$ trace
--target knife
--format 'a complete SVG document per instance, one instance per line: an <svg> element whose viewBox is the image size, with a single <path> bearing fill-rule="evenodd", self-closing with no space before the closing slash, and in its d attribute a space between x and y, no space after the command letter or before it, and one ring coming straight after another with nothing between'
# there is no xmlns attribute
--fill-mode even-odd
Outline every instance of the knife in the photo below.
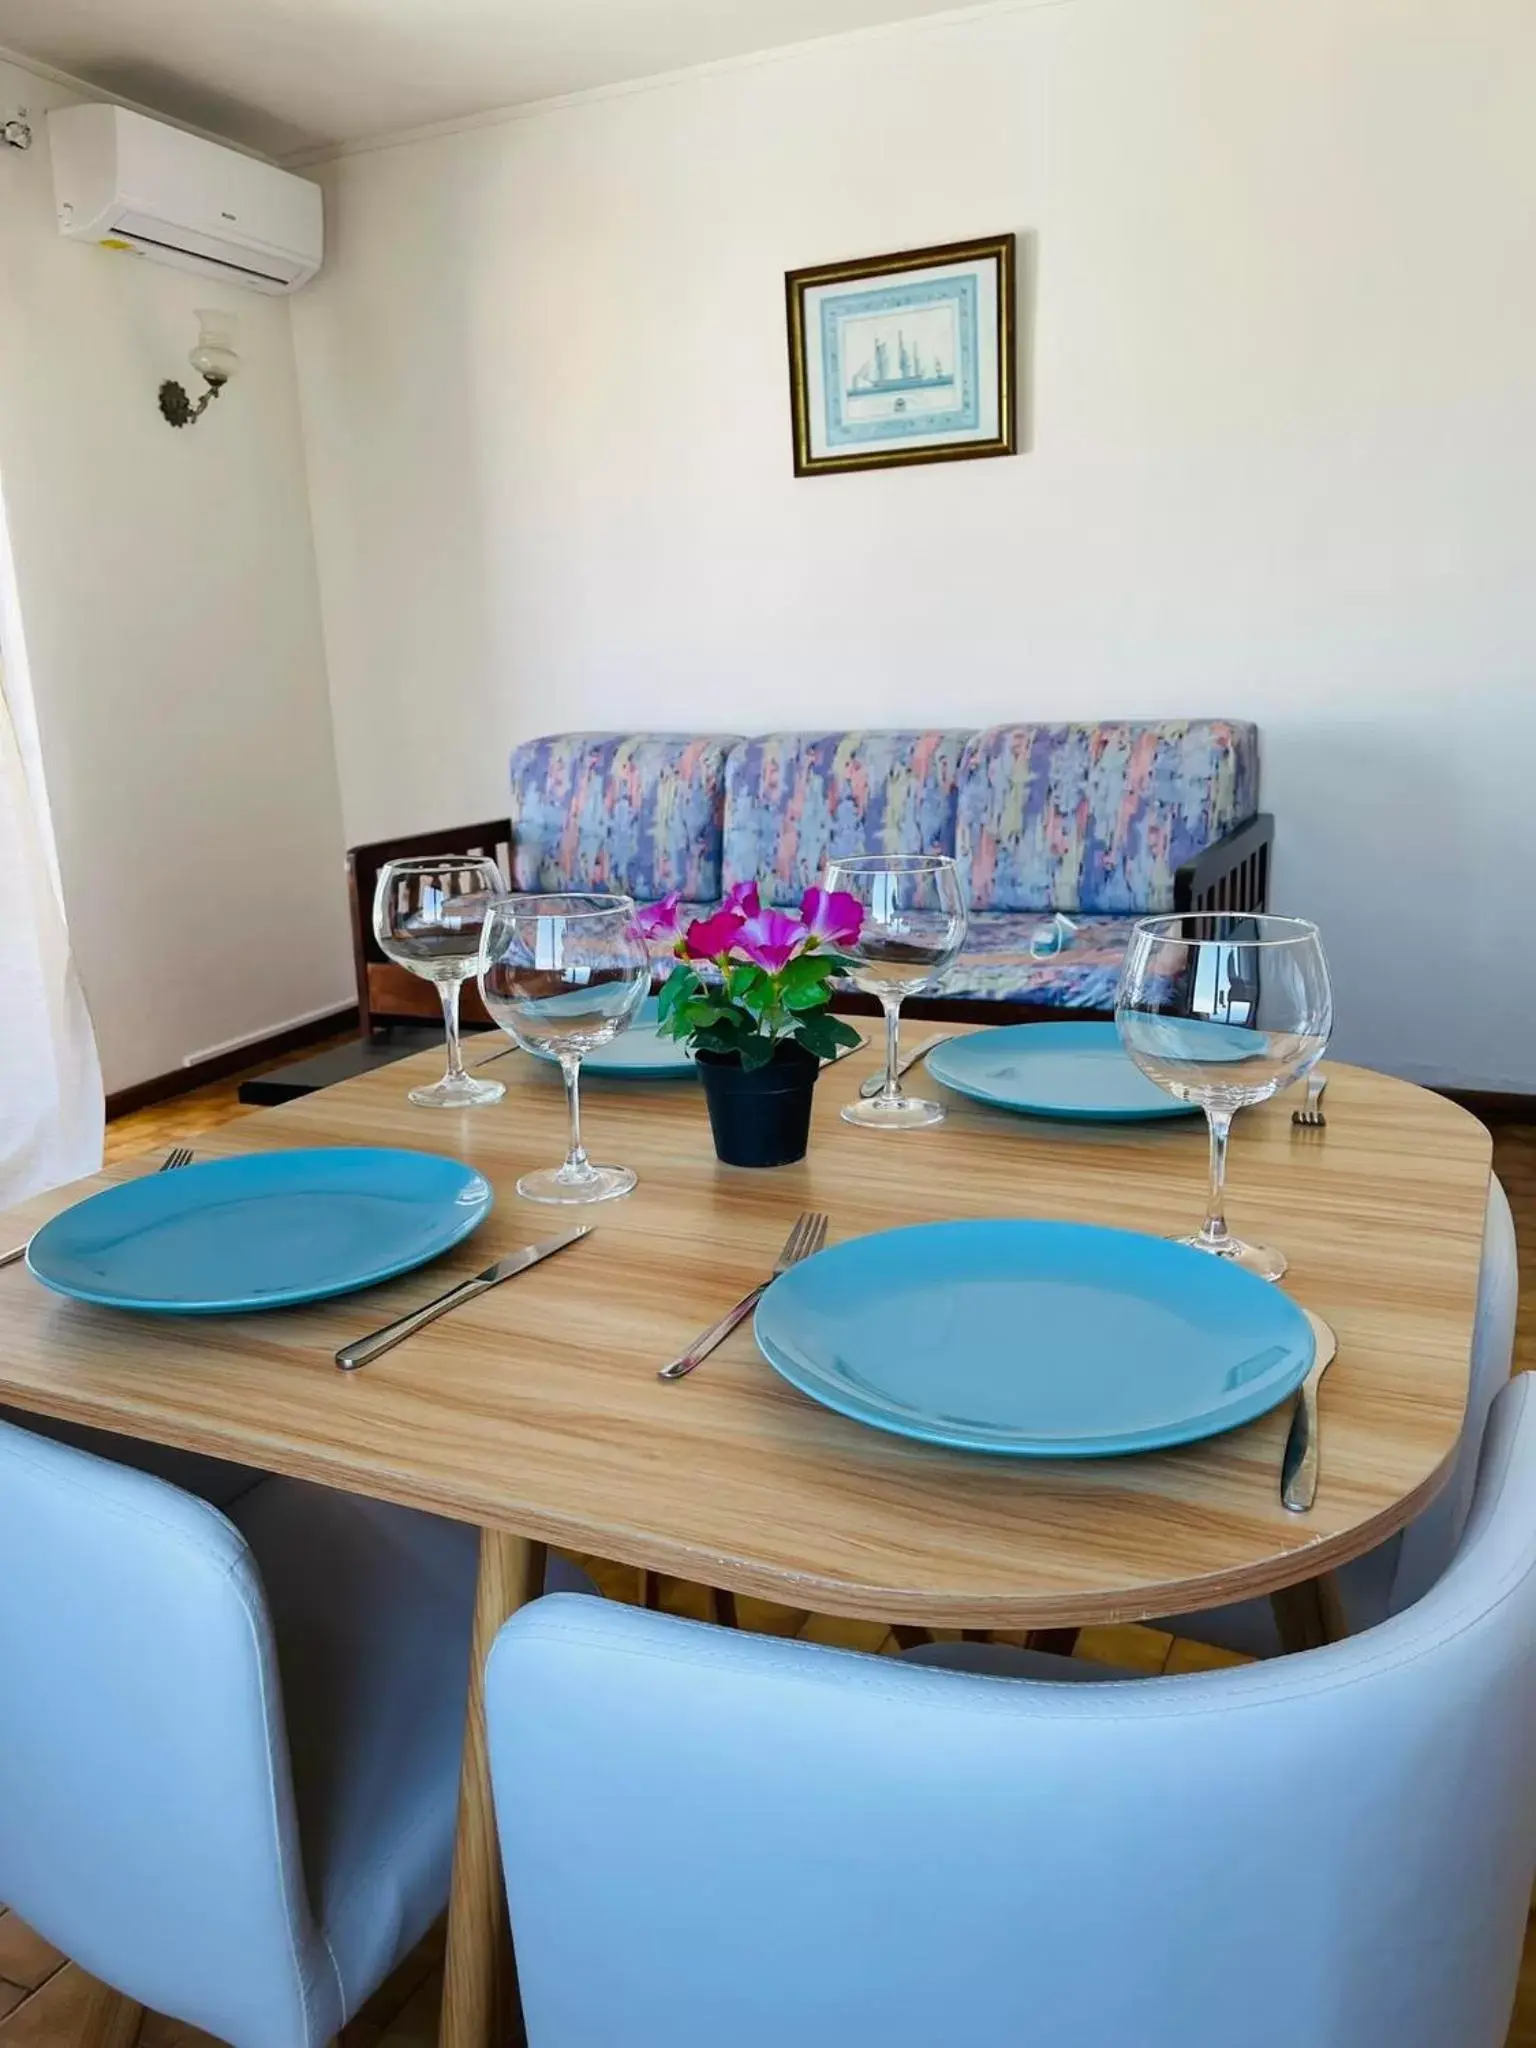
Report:
<svg viewBox="0 0 1536 2048"><path fill-rule="evenodd" d="M1315 1336L1314 1362L1303 1382L1296 1403L1283 1456L1281 1487L1282 1504L1289 1512L1308 1512L1314 1506L1319 1474L1319 1435L1317 1397L1320 1380L1336 1354L1337 1340L1334 1331L1317 1316L1304 1310Z"/></svg>
<svg viewBox="0 0 1536 2048"><path fill-rule="evenodd" d="M349 1371L361 1367L450 1310L526 1270L590 1234L596 1226L585 1225L525 1247L496 1262L477 1275L462 1282L430 1302L334 1353L337 1367Z"/></svg>

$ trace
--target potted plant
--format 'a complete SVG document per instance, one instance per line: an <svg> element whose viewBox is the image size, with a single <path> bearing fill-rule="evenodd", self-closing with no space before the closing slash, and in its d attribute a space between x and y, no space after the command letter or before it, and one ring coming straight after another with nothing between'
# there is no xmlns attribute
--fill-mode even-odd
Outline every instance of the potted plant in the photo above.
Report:
<svg viewBox="0 0 1536 2048"><path fill-rule="evenodd" d="M677 894L639 914L639 927L648 939L671 935L678 961L660 993L658 1029L692 1048L701 1072L717 1154L725 1163L761 1168L802 1159L807 1146L813 1089L822 1062L859 1042L859 1033L830 1011L830 982L848 967L838 948L858 938L862 910L853 896L810 888L797 912L763 907L756 883L736 886L712 914L681 927Z"/></svg>

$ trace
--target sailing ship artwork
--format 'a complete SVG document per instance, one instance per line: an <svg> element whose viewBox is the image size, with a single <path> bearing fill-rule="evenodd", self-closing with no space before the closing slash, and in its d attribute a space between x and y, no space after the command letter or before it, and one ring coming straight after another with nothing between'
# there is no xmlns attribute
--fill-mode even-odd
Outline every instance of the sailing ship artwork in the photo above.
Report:
<svg viewBox="0 0 1536 2048"><path fill-rule="evenodd" d="M930 313L908 314L890 326L881 321L867 323L873 330L866 353L848 375L845 396L850 406L867 399L889 401L889 410L898 416L916 406L952 405L956 388L957 335L949 307ZM845 362L847 344L855 337L845 336Z"/></svg>
<svg viewBox="0 0 1536 2048"><path fill-rule="evenodd" d="M1009 235L792 272L786 277L796 474L1015 451L1012 378L1014 238Z"/></svg>

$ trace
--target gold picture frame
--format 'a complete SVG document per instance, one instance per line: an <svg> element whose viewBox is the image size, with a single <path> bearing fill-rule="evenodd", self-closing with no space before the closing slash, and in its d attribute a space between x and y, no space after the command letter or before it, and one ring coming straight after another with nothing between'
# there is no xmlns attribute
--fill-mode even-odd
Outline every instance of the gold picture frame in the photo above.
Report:
<svg viewBox="0 0 1536 2048"><path fill-rule="evenodd" d="M785 278L795 475L802 475L1017 454L1016 347L1016 235L1010 233L790 271Z"/></svg>

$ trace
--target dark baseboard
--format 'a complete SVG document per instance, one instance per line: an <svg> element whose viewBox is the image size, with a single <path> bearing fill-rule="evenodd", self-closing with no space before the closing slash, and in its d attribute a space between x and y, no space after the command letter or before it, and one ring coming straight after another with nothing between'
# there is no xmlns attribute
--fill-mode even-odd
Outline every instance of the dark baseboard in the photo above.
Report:
<svg viewBox="0 0 1536 2048"><path fill-rule="evenodd" d="M157 1103L170 1100L263 1063L281 1059L358 1026L359 1013L355 1003L299 1026L295 1026L106 1095L106 1119L111 1121Z"/></svg>
<svg viewBox="0 0 1536 2048"><path fill-rule="evenodd" d="M1477 1090L1443 1087L1435 1091L1462 1106L1486 1124L1536 1124L1536 1094Z"/></svg>

